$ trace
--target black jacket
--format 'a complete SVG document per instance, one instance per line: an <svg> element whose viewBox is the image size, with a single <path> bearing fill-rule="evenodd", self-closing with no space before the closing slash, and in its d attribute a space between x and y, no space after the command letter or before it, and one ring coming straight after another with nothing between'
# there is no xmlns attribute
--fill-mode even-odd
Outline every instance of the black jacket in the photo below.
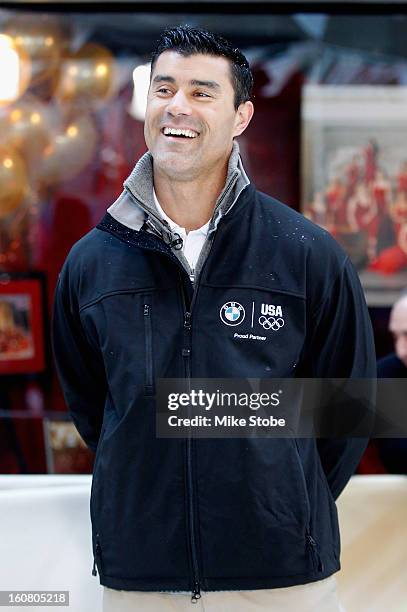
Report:
<svg viewBox="0 0 407 612"><path fill-rule="evenodd" d="M356 468L366 443L359 439L168 439L155 437L155 379L190 376L195 378L342 377L375 377L374 347L369 317L359 280L348 258L329 234L286 206L247 185L228 214L219 221L213 244L194 287L169 245L142 227L139 231L130 229L107 214L99 224L74 245L62 269L56 291L53 321L53 345L58 370L70 413L83 439L96 453L91 499L94 556L102 585L125 590L227 590L284 587L323 579L340 569L340 545L335 500ZM236 301L250 311L252 302L281 304L285 322L277 331L256 328L268 341L258 342L234 338L235 327L224 324L219 315L223 304ZM239 327L242 334L249 331L251 321L248 315Z"/></svg>

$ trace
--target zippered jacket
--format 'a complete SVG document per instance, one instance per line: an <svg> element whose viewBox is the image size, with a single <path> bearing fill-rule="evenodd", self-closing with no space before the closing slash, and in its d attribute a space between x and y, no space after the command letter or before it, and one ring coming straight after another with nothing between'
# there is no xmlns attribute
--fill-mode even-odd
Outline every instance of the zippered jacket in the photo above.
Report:
<svg viewBox="0 0 407 612"><path fill-rule="evenodd" d="M335 501L353 473L367 443L358 438L325 439L288 438L172 439L156 437L155 391L157 378L375 377L375 360L371 326L359 279L348 257L328 233L285 205L259 191L245 177L238 158L229 170L228 195L215 211L199 272L194 276L180 257L177 243L137 191L137 172L130 177L121 196L99 224L73 246L59 275L53 317L53 348L59 376L72 419L86 444L96 453L91 494L93 550L101 584L114 589L150 591L190 591L195 599L201 590L247 590L290 586L324 579L340 568L340 542ZM259 322L262 304L278 307L284 323L266 330ZM246 316L235 325L233 304L242 306ZM250 334L267 340L249 339ZM232 305L228 318L222 315Z"/></svg>

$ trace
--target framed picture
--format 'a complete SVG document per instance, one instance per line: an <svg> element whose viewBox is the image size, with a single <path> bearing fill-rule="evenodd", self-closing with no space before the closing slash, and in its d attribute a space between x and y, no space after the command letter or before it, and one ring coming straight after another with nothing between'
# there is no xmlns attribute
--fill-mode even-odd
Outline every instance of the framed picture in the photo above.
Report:
<svg viewBox="0 0 407 612"><path fill-rule="evenodd" d="M68 474L91 473L93 468L94 454L86 446L72 422L67 417L57 413L49 414L43 421L44 436L47 467L48 474Z"/></svg>
<svg viewBox="0 0 407 612"><path fill-rule="evenodd" d="M2 273L0 277L0 375L36 373L42 371L46 368L44 331L44 296L42 275L36 275L25 277Z"/></svg>
<svg viewBox="0 0 407 612"><path fill-rule="evenodd" d="M390 306L407 285L407 87L385 86L330 86L308 85L304 88L302 110L302 212L312 220L328 230L347 252L357 269L370 306Z"/></svg>

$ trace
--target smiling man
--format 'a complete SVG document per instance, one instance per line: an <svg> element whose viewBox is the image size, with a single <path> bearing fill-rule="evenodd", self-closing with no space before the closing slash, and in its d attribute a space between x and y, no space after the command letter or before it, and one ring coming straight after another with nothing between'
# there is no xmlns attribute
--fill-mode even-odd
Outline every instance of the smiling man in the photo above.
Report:
<svg viewBox="0 0 407 612"><path fill-rule="evenodd" d="M157 378L375 377L375 364L371 327L359 280L347 256L328 234L279 201L257 191L245 172L236 139L248 126L255 110L250 99L253 80L247 59L223 38L202 30L183 26L164 32L153 54L145 126L146 152L124 183L124 189L98 225L73 246L62 269L56 290L53 323L53 344L57 367L69 410L81 436L96 454L91 499L94 569L104 587L104 612L187 610L191 602L204 612L296 611L339 612L334 573L339 570L339 534L335 502L358 464L367 441L358 439L262 439L257 437L226 439L173 439L156 437L155 395Z"/></svg>
<svg viewBox="0 0 407 612"><path fill-rule="evenodd" d="M246 71L246 81L239 88L247 90L234 93L230 60L225 57L197 53L187 55L171 50L165 50L153 56L151 85L149 91L144 133L146 142L154 161L154 187L159 202L165 203L166 214L187 232L201 227L211 218L215 203L225 185L229 160L233 144L233 139L244 131L253 116L253 103L245 99L251 86L250 71L236 55L242 65L241 72Z"/></svg>

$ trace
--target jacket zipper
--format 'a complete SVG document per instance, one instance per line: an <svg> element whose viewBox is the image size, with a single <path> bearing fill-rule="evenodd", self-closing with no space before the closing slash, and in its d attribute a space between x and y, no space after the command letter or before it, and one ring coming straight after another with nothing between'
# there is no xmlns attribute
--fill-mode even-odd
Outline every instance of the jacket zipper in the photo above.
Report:
<svg viewBox="0 0 407 612"><path fill-rule="evenodd" d="M296 456L299 469L304 490L304 494L306 502L307 510L307 523L308 527L305 535L307 543L309 547L314 560L314 564L321 573L324 569L324 566L319 554L318 544L312 536L310 531L311 515L311 507L307 485L305 476L302 465L300 454L297 443L296 439L293 439L294 449Z"/></svg>
<svg viewBox="0 0 407 612"><path fill-rule="evenodd" d="M192 559L193 581L193 587L191 593L191 603L195 604L201 598L200 585L200 580L196 540L195 535L194 496L193 487L192 462L192 439L190 436L186 439L187 473L188 507L189 515L191 554ZM195 284L195 274L189 275L189 279L193 284L193 291L191 301L187 295L182 275L186 271L180 262L176 259L179 269L184 316L183 326L184 328L184 345L182 351L182 355L184 359L184 365L185 377L188 381L188 385L190 389L191 371L191 314L198 290L199 281ZM204 266L208 262L209 252L208 251ZM213 246L214 238L211 243L211 247ZM204 265L200 272L201 277Z"/></svg>
<svg viewBox="0 0 407 612"><path fill-rule="evenodd" d="M154 391L153 380L153 367L152 344L152 333L151 310L151 305L148 303L144 303L143 308L143 313L145 333L145 358L146 362L145 395L152 395Z"/></svg>
<svg viewBox="0 0 407 612"><path fill-rule="evenodd" d="M96 541L94 558L92 571L92 575L95 576L97 575L97 567L98 567L99 571L101 567L101 548L99 540L99 534L96 534ZM97 560L99 561L99 565L97 566Z"/></svg>
<svg viewBox="0 0 407 612"><path fill-rule="evenodd" d="M320 573L324 571L324 565L321 559L319 552L317 543L308 531L306 535L307 542L311 550L317 569Z"/></svg>
<svg viewBox="0 0 407 612"><path fill-rule="evenodd" d="M191 552L193 576L193 585L191 597L191 603L196 603L201 598L199 570L196 539L195 534L194 498L193 485L192 462L192 439L189 435L186 441L187 478L188 504ZM192 300L187 310L187 299L184 285L181 274L180 275L184 312L184 345L182 350L182 354L184 361L184 367L185 377L188 382L188 388L190 391L191 369L191 312Z"/></svg>
<svg viewBox="0 0 407 612"><path fill-rule="evenodd" d="M208 260L210 251L213 245L214 237L204 263L200 271L197 283L195 283L195 269L192 270L189 279L193 285L193 291L191 299L186 295L186 291L182 276L181 269L185 272L184 268L180 264L180 279L184 313L184 346L182 350L182 355L184 359L185 377L188 381L188 386L190 391L191 367L191 346L192 342L191 335L192 328L191 323L191 315L194 303L198 292L199 282L204 267ZM199 570L195 532L194 500L192 466L192 447L193 441L190 435L186 440L188 496L189 513L190 523L190 536L193 576L193 586L191 598L191 603L196 603L201 598Z"/></svg>

